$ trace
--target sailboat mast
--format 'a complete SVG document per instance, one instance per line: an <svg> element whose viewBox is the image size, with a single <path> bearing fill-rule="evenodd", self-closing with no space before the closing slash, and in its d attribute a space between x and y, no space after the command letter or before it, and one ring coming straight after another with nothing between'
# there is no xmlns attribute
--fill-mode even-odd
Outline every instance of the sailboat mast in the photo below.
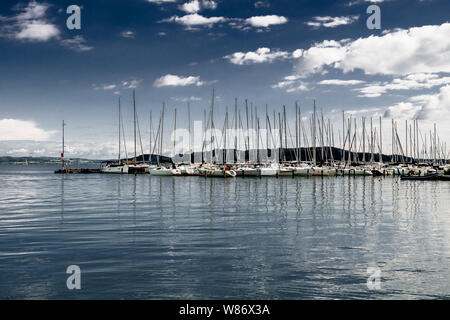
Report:
<svg viewBox="0 0 450 320"><path fill-rule="evenodd" d="M255 107L255 120L257 137L256 138L256 148L257 152L256 163L259 164L260 162L260 150L259 152L260 146L259 144L260 140L260 131L258 114L258 110L256 106Z"/></svg>
<svg viewBox="0 0 450 320"><path fill-rule="evenodd" d="M64 155L65 157L65 128L64 130L65 124L66 126L64 119L62 122L62 151L61 155L62 163L62 167L63 171L65 167Z"/></svg>
<svg viewBox="0 0 450 320"><path fill-rule="evenodd" d="M135 92L133 89L133 101L134 119L134 161L135 165L137 161L136 156L137 158L137 140L136 131L136 111L135 96Z"/></svg>
<svg viewBox="0 0 450 320"><path fill-rule="evenodd" d="M278 120L279 126L278 131L279 129L280 143L280 162L283 162L284 155L283 142L283 136L282 125L281 116L279 112L278 113Z"/></svg>
<svg viewBox="0 0 450 320"><path fill-rule="evenodd" d="M298 102L296 102L296 125L295 129L296 139L296 152L295 150L296 158L297 163L299 158L298 152L299 154L299 140L298 129L299 125L298 114Z"/></svg>
<svg viewBox="0 0 450 320"><path fill-rule="evenodd" d="M123 122L122 120L121 127L120 129L119 127L119 132L121 129L122 135L122 139L124 142L124 146L125 158L127 162L128 160L128 156L126 143L125 134L123 123ZM120 114L121 116L121 111Z"/></svg>
<svg viewBox="0 0 450 320"><path fill-rule="evenodd" d="M214 127L214 111L215 93L215 89L213 88L212 100L211 107L211 117L210 121L211 137L211 155L212 163L215 163L216 161L214 143L215 142L214 139L215 139L214 132L215 128Z"/></svg>
<svg viewBox="0 0 450 320"><path fill-rule="evenodd" d="M380 147L379 151L380 153L380 157L379 162L382 163L383 163L382 154L383 156L383 152L382 145L383 147L382 132L382 119L380 115L379 119L380 129Z"/></svg>
<svg viewBox="0 0 450 320"><path fill-rule="evenodd" d="M370 118L371 124L370 122L371 138L371 145L370 150L371 148L371 158L370 162L373 163L374 161L374 140L373 123L373 119L372 117Z"/></svg>
<svg viewBox="0 0 450 320"><path fill-rule="evenodd" d="M163 146L163 142L164 124L165 107L165 103L163 103L163 108L161 116L161 124L160 141L159 155L161 156L162 154Z"/></svg>
<svg viewBox="0 0 450 320"><path fill-rule="evenodd" d="M149 147L150 145L149 154L149 162L151 165L152 159L152 129L153 131L152 124L152 110L150 110L150 118L149 136Z"/></svg>
<svg viewBox="0 0 450 320"><path fill-rule="evenodd" d="M301 108L299 105L299 111L298 115L299 127L298 129L299 133L299 139L298 137L299 145L299 157L298 161L301 162L302 160L302 152L301 148L302 142L302 121L301 112Z"/></svg>
<svg viewBox="0 0 450 320"><path fill-rule="evenodd" d="M321 162L323 163L325 159L324 150L324 121L323 110L321 107L321 120L318 121L321 121L321 128L320 126L321 133L320 131L321 137Z"/></svg>
<svg viewBox="0 0 450 320"><path fill-rule="evenodd" d="M234 141L234 162L237 163L238 158L237 154L238 150L238 117L237 102L237 98L235 98L235 113L234 117L235 121L234 126L235 124Z"/></svg>
<svg viewBox="0 0 450 320"><path fill-rule="evenodd" d="M408 157L408 120L405 120L405 127L406 131L405 142L405 155L407 159ZM413 150L411 148L411 155ZM412 146L413 145L410 145L410 149Z"/></svg>
<svg viewBox="0 0 450 320"><path fill-rule="evenodd" d="M345 160L345 153L344 153L346 141L345 128L345 112L343 109L342 114L342 143L341 158L341 162Z"/></svg>
<svg viewBox="0 0 450 320"><path fill-rule="evenodd" d="M316 103L314 99L313 121L313 124L312 122L313 128L313 161L314 167L316 164Z"/></svg>
<svg viewBox="0 0 450 320"><path fill-rule="evenodd" d="M284 148L287 148L287 130L286 113L286 109L284 105L283 108L283 117L284 135L285 142L284 144ZM284 161L287 161L287 159L285 151L283 150L284 157Z"/></svg>
<svg viewBox="0 0 450 320"><path fill-rule="evenodd" d="M228 105L226 108L226 112L224 126L224 133L223 131L224 139L224 143L222 157L223 155L223 164L227 164L227 139L228 131L227 133L228 125Z"/></svg>
<svg viewBox="0 0 450 320"><path fill-rule="evenodd" d="M436 141L437 137L436 130L436 123L434 123L434 138L433 147L434 163L438 162L437 161L437 146Z"/></svg>
<svg viewBox="0 0 450 320"><path fill-rule="evenodd" d="M118 98L118 104L119 118L118 116L119 121L118 134L119 141L119 145L118 152L119 150L118 157L118 161L120 165L121 159L121 108L120 95Z"/></svg>
<svg viewBox="0 0 450 320"><path fill-rule="evenodd" d="M352 134L352 120L351 122L352 117L351 114L348 120L348 139L349 145L348 158L348 162L349 166L351 164L352 148L353 143Z"/></svg>
<svg viewBox="0 0 450 320"><path fill-rule="evenodd" d="M268 123L269 119L268 116L268 106L266 103L266 127L265 125L266 131L266 164L268 163L269 153L269 134Z"/></svg>
<svg viewBox="0 0 450 320"><path fill-rule="evenodd" d="M192 161L192 154L191 137L191 120L190 109L190 105L189 101L187 105L188 117L188 122L189 140L189 157L189 162L191 165Z"/></svg>
<svg viewBox="0 0 450 320"><path fill-rule="evenodd" d="M246 118L247 134L247 142L248 156L249 161L250 159L250 144L249 127L249 120L248 105L248 101L246 98L245 102L246 108Z"/></svg>
<svg viewBox="0 0 450 320"><path fill-rule="evenodd" d="M366 140L365 123L365 117L362 117L362 136L363 142L362 140L363 147L362 145L363 151L363 158L362 160L365 164L366 160L366 143L365 145Z"/></svg>
<svg viewBox="0 0 450 320"><path fill-rule="evenodd" d="M392 161L390 162L395 162L394 157L394 152L395 154L394 147L394 121L395 120L391 119L391 142L392 148L391 146L392 152Z"/></svg>
<svg viewBox="0 0 450 320"><path fill-rule="evenodd" d="M174 136L173 151L173 155L175 158L176 148L176 138L177 122L177 110L175 107L174 112Z"/></svg>
<svg viewBox="0 0 450 320"><path fill-rule="evenodd" d="M354 162L359 162L359 158L357 144L357 119L355 116L354 123L354 130L355 130L353 139L352 142L352 146L354 142L354 150L357 152L354 152L353 156Z"/></svg>

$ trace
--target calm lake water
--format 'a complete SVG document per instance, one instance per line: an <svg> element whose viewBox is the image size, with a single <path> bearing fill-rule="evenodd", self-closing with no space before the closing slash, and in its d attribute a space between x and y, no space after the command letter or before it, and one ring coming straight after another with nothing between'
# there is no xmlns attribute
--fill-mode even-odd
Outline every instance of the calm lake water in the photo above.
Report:
<svg viewBox="0 0 450 320"><path fill-rule="evenodd" d="M396 178L335 177L327 178L208 179L199 177L160 177L124 175L56 175L52 173L55 167L42 165L18 166L0 165L0 299L331 299L389 299L450 298L450 182L400 181ZM68 265L78 265L81 269L81 290L67 290ZM381 290L368 290L368 269L379 267Z"/></svg>

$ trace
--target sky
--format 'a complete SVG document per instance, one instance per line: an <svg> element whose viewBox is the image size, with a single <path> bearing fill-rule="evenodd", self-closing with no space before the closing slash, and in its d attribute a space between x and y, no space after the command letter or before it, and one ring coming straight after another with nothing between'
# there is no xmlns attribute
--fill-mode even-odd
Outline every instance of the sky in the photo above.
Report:
<svg viewBox="0 0 450 320"><path fill-rule="evenodd" d="M116 157L118 147L118 96L122 101L123 118L128 149L132 148L133 129L132 92L136 91L136 104L145 152L149 150L149 114L152 109L153 126L157 126L162 103L166 104L165 144L168 153L171 148L169 129L173 127L173 112L177 108L177 127L187 127L187 102L191 104L192 120L202 120L205 108L209 110L213 87L216 94L215 107L216 123L222 123L227 106L233 110L236 97L241 112L245 112L244 105L245 98L263 114L267 103L270 113L286 105L289 122L295 121L295 102L299 104L303 115L310 116L314 99L320 112L332 122L337 132L342 129L342 111L348 116L383 119L385 153L389 153L391 119L398 121L399 136L404 137L405 120L419 119L421 133L424 137L436 122L441 141L450 141L450 130L447 125L450 118L450 2L446 0L357 0L336 1L314 0L132 0L10 1L0 1L0 156L56 156L60 155L61 121L66 120L66 154L70 157L105 159ZM66 10L71 4L81 7L81 29L68 29L66 22L70 15ZM366 11L370 5L378 5L381 13L381 29L369 29L366 23L371 14Z"/></svg>

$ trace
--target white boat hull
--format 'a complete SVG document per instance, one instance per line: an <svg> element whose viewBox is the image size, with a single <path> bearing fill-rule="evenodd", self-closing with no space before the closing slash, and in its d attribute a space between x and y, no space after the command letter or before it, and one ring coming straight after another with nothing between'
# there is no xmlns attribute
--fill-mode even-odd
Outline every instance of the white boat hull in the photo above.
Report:
<svg viewBox="0 0 450 320"><path fill-rule="evenodd" d="M157 169L150 169L150 174L156 176L172 176L174 175L172 169L159 168Z"/></svg>
<svg viewBox="0 0 450 320"><path fill-rule="evenodd" d="M278 171L277 169L269 168L261 168L260 171L260 176L263 177L273 177L277 176Z"/></svg>
<svg viewBox="0 0 450 320"><path fill-rule="evenodd" d="M283 168L278 170L278 176L280 177L287 176L292 177L294 174L294 169L291 169Z"/></svg>
<svg viewBox="0 0 450 320"><path fill-rule="evenodd" d="M299 176L311 176L312 174L312 168L306 167L302 168L302 167L295 169L294 175Z"/></svg>
<svg viewBox="0 0 450 320"><path fill-rule="evenodd" d="M128 169L129 167L125 165L121 166L106 166L101 168L101 172L103 173L110 174L128 174Z"/></svg>
<svg viewBox="0 0 450 320"><path fill-rule="evenodd" d="M260 174L258 169L253 169L249 168L251 169L242 169L242 175L245 177L259 177Z"/></svg>
<svg viewBox="0 0 450 320"><path fill-rule="evenodd" d="M373 176L372 170L366 169L361 169L350 168L346 169L343 169L343 175L354 176Z"/></svg>
<svg viewBox="0 0 450 320"><path fill-rule="evenodd" d="M205 170L205 176L208 177L220 177L225 178L236 177L236 172L232 170L225 170L220 169L216 170Z"/></svg>

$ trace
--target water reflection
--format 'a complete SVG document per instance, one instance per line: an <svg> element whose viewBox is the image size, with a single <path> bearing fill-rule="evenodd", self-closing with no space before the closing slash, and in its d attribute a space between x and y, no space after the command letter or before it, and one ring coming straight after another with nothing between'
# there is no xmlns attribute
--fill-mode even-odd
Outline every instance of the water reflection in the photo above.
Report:
<svg viewBox="0 0 450 320"><path fill-rule="evenodd" d="M74 298L65 288L65 268L70 264L80 264L86 283L81 296L91 298L246 298L250 299L349 298L370 298L449 297L450 217L447 204L450 199L450 184L415 181L401 182L391 178L338 177L334 178L219 179L136 176L92 175L55 176L49 172L18 173L16 168L14 174L0 170L4 182L0 189L0 203L8 205L0 208L0 297ZM383 280L381 292L368 292L366 285L368 266L377 266L382 269Z"/></svg>
<svg viewBox="0 0 450 320"><path fill-rule="evenodd" d="M64 187L65 175L61 175L61 224L65 223L64 222L64 200L65 196L64 191Z"/></svg>

